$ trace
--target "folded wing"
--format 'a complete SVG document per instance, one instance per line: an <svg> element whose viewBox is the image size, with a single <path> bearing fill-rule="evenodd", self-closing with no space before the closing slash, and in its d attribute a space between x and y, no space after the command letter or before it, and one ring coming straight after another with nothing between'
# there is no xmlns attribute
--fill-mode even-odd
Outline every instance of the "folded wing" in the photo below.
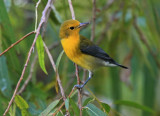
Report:
<svg viewBox="0 0 160 116"><path fill-rule="evenodd" d="M115 65L119 66L123 68L128 68L126 67L121 65L116 62L103 50L99 47L97 46L92 42L86 38L82 36L80 36L80 49L82 53L96 57L103 60L109 64L111 65Z"/></svg>

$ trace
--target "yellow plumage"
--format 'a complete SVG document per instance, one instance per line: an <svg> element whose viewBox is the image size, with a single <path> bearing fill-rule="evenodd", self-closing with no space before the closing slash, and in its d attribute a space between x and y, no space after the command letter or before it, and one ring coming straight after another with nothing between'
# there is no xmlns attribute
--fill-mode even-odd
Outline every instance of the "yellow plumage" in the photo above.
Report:
<svg viewBox="0 0 160 116"><path fill-rule="evenodd" d="M73 62L86 69L90 70L94 70L97 65L96 66L97 62L96 62L98 59L92 56L86 55L81 52L79 47L80 41L80 36L78 35L75 36L71 36L67 38L61 39L61 43L66 54Z"/></svg>
<svg viewBox="0 0 160 116"><path fill-rule="evenodd" d="M61 26L59 35L61 39L61 43L64 50L66 54L69 58L71 60L75 63L84 68L89 70L89 77L85 82L83 85L76 85L75 87L79 88L83 88L83 87L91 78L93 74L92 73L95 69L101 66L119 66L123 68L128 68L126 67L121 65L116 62L106 53L92 42L86 38L82 36L79 35L79 32L82 27L88 24L89 23L80 23L79 21L75 20L66 20Z"/></svg>

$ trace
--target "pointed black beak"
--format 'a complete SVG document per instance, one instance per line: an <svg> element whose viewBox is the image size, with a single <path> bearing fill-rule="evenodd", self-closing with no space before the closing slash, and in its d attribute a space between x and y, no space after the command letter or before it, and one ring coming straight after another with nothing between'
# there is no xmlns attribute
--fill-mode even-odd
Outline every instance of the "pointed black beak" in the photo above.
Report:
<svg viewBox="0 0 160 116"><path fill-rule="evenodd" d="M79 23L81 24L77 27L80 28L81 28L86 26L91 23L87 22L85 23Z"/></svg>

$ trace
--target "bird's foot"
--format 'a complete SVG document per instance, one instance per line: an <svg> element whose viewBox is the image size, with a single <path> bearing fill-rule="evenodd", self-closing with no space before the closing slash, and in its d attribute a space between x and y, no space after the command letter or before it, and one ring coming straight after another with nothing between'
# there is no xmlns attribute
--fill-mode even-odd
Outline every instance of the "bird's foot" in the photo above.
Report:
<svg viewBox="0 0 160 116"><path fill-rule="evenodd" d="M74 85L74 88L80 89L80 91L83 87L83 85Z"/></svg>

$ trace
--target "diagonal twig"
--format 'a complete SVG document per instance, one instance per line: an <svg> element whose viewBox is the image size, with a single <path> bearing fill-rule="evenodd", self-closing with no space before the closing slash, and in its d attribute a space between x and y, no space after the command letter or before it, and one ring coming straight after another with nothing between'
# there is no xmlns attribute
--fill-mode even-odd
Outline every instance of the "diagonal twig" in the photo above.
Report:
<svg viewBox="0 0 160 116"><path fill-rule="evenodd" d="M37 30L38 18L38 10L37 12L38 8L39 4L40 4L41 0L38 0L37 4L36 2L35 13L35 32Z"/></svg>
<svg viewBox="0 0 160 116"><path fill-rule="evenodd" d="M68 0L69 5L72 16L72 19L75 20L75 15L74 11L71 0Z"/></svg>
<svg viewBox="0 0 160 116"><path fill-rule="evenodd" d="M25 89L32 77L32 75L34 71L34 67L37 61L38 57L38 55L36 54L31 64L30 71L30 72L26 80L21 88L17 93L17 94L21 94Z"/></svg>
<svg viewBox="0 0 160 116"><path fill-rule="evenodd" d="M80 111L80 116L82 116L82 93L80 92L82 92L79 88L78 91L78 104ZM76 70L77 84L80 85L81 83L79 75L78 67L79 66L75 65Z"/></svg>
<svg viewBox="0 0 160 116"><path fill-rule="evenodd" d="M60 88L63 99L65 102L66 98L65 95L61 82L58 71L56 68L56 66L51 54L49 51L49 50L45 44L46 43L42 43L44 44L44 49L45 47L46 52L48 55L50 61L54 70L56 73L57 80Z"/></svg>
<svg viewBox="0 0 160 116"><path fill-rule="evenodd" d="M0 56L1 56L12 48L23 40L27 37L31 35L32 34L36 33L37 32L33 31L29 33L24 36L16 42L14 43L0 54Z"/></svg>
<svg viewBox="0 0 160 116"><path fill-rule="evenodd" d="M17 94L21 94L23 92L30 81L31 80L34 69L34 67L36 63L38 60L37 61L38 57L37 53L34 57L32 62L31 65L29 74L26 80L19 91L18 90ZM59 42L57 42L53 43L52 45L50 45L48 49L51 50L55 48L59 45Z"/></svg>
<svg viewBox="0 0 160 116"><path fill-rule="evenodd" d="M53 113L53 116L55 116L61 109L65 104L65 102L63 102L55 113ZM72 94L75 90L76 88L74 86L73 88L69 95L68 94L68 98L70 98Z"/></svg>
<svg viewBox="0 0 160 116"><path fill-rule="evenodd" d="M49 51L49 50L45 44L46 43L42 43L44 44L44 49L45 47L46 52L48 55L49 59L56 74L56 78L58 82L58 84L60 88L61 94L63 98L63 99L65 103L66 98L63 87L62 86L62 85L58 71L58 69L56 69L56 66L51 54ZM69 114L68 110L67 109L66 107L66 113Z"/></svg>
<svg viewBox="0 0 160 116"><path fill-rule="evenodd" d="M3 115L4 116L5 116L7 112L8 112L11 105L15 97L15 95L16 95L21 82L23 80L24 74L25 72L30 59L31 54L33 50L37 39L39 34L40 34L41 26L42 28L43 23L47 22L48 18L46 18L46 14L49 12L50 14L51 9L51 5L53 2L53 0L48 0L47 4L44 9L42 13L41 21L40 22L38 28L37 28L35 37L31 47L28 53L27 59L23 69L19 80L17 84L14 92L8 106Z"/></svg>

